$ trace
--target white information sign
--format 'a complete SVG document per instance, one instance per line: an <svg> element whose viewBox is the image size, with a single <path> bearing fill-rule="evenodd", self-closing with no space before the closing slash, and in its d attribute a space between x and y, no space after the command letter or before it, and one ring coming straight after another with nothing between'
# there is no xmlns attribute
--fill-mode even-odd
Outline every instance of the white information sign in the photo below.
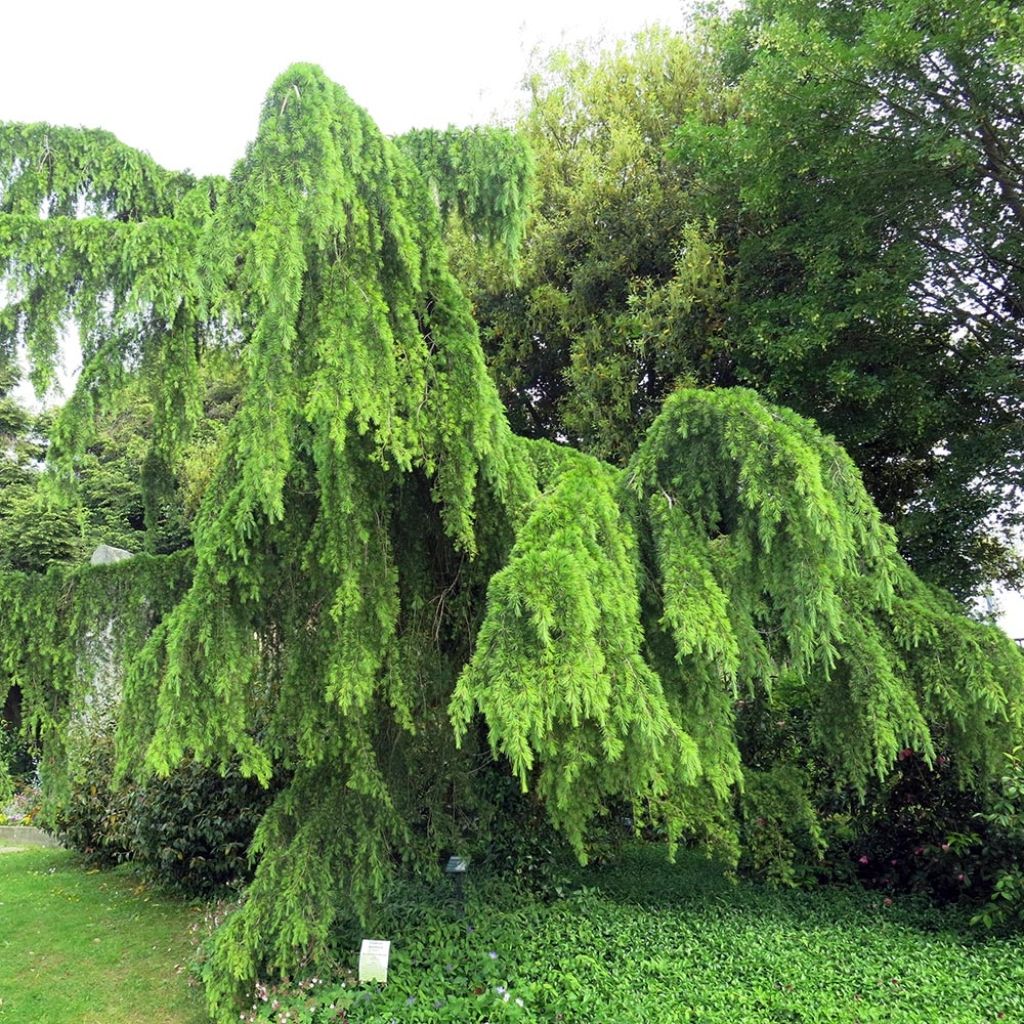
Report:
<svg viewBox="0 0 1024 1024"><path fill-rule="evenodd" d="M363 940L361 947L358 974L360 982L378 982L386 985L390 948L390 941L378 940Z"/></svg>

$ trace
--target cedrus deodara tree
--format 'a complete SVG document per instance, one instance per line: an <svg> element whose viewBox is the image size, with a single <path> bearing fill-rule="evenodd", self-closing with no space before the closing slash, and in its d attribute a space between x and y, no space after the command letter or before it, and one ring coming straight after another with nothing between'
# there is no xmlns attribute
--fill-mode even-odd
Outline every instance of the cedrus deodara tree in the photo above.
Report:
<svg viewBox="0 0 1024 1024"><path fill-rule="evenodd" d="M568 448L513 436L484 363L471 310L447 268L441 218L455 215L482 241L516 247L529 190L530 158L515 138L492 129L386 139L366 114L314 66L288 70L268 93L257 137L227 180L170 173L105 133L17 123L0 126L0 274L9 303L0 314L0 351L26 353L37 387L50 383L62 325L77 323L84 351L82 376L55 429L54 477L72 479L96 412L127 374L149 379L156 413L148 484L158 486L199 416L199 368L205 352L224 350L242 365L243 389L186 551L100 567L0 576L0 693L21 686L28 727L39 731L56 778L63 738L89 688L89 648L99 622L114 621L108 640L124 671L118 738L122 771L166 773L186 755L282 786L255 835L253 883L217 935L207 973L210 1007L224 1020L256 978L315 962L339 912L366 910L398 867L427 867L486 819L487 777L516 778L585 859L589 823L617 805L677 840L727 834L744 771L734 725L736 701L786 680L809 710L815 747L843 784L862 788L907 746L931 756L940 738L969 776L984 777L1021 731L1024 661L1003 633L967 620L907 570L847 454L809 421L740 389L673 393L624 471Z"/></svg>

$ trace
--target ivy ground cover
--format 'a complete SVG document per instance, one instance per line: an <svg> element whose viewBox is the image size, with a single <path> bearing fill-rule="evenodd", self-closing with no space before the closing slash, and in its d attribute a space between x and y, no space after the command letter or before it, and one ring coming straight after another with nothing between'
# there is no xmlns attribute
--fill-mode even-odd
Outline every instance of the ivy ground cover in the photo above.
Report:
<svg viewBox="0 0 1024 1024"><path fill-rule="evenodd" d="M867 1024L873 1022L976 1024L1024 1020L1024 939L981 935L970 930L965 916L910 900L893 900L856 888L802 892L727 881L714 864L684 851L677 866L666 865L661 849L634 849L614 867L586 871L586 884L553 901L527 896L494 879L479 879L468 888L465 917L442 885L428 894L422 887L396 890L373 935L394 942L388 987L370 989L321 983L290 998L280 990L260 989L246 1020L426 1024L441 1022L561 1022L567 1024Z"/></svg>

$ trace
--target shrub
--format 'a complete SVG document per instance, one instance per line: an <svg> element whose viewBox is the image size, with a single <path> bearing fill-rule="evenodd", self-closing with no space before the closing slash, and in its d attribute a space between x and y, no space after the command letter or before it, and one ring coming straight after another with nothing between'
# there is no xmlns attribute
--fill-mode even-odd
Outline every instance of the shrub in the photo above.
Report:
<svg viewBox="0 0 1024 1024"><path fill-rule="evenodd" d="M270 793L232 769L222 776L212 769L194 762L187 762L165 779L152 779L135 789L131 810L132 831L130 845L133 859L151 869L166 884L193 894L207 894L248 875L248 848L256 827L269 801Z"/></svg>
<svg viewBox="0 0 1024 1024"><path fill-rule="evenodd" d="M0 718L0 810L21 791L34 774L35 766L30 747L19 734L15 726L5 719Z"/></svg>
<svg viewBox="0 0 1024 1024"><path fill-rule="evenodd" d="M987 826L978 856L980 872L990 887L988 903L974 920L988 927L1010 924L1024 924L1024 748L1018 748L1007 756L1007 766L1004 774L979 818Z"/></svg>
<svg viewBox="0 0 1024 1024"><path fill-rule="evenodd" d="M744 790L740 801L741 851L740 867L771 882L793 886L812 879L827 846L818 813L809 791L807 775L793 765L783 765L768 771L746 771L744 779Z"/></svg>
<svg viewBox="0 0 1024 1024"><path fill-rule="evenodd" d="M166 778L150 778L142 782L127 781L115 789L112 784L115 757L112 740L98 733L75 756L69 791L56 815L55 829L64 843L100 865L130 860L149 871L159 882L192 895L206 895L248 875L247 851L256 826L272 795L231 768L223 776L213 769L188 761Z"/></svg>
<svg viewBox="0 0 1024 1024"><path fill-rule="evenodd" d="M963 900L986 904L974 920L989 926L1024 921L1024 771L1021 749L1008 757L1006 773L993 789L968 785L953 756L941 751L930 761L912 749L901 749L886 777L872 782L863 796L838 786L832 772L814 755L805 712L786 698L791 695L784 676L771 699L739 700L735 708L744 761L744 790L739 799L742 853L739 866L747 873L773 882L852 881L893 894L915 892L941 904Z"/></svg>
<svg viewBox="0 0 1024 1024"><path fill-rule="evenodd" d="M844 852L858 879L867 886L898 892L920 892L942 904L968 896L982 895L976 883L977 852L981 840L977 815L982 806L981 796L964 787L949 756L939 755L931 765L912 750L904 750L886 778L872 787L863 803L850 796L846 803L851 815L851 835L836 853Z"/></svg>
<svg viewBox="0 0 1024 1024"><path fill-rule="evenodd" d="M492 770L484 782L486 797L476 809L479 816L478 827L473 830L477 838L466 849L474 866L491 868L516 884L525 886L537 895L558 896L563 891L576 862L572 849L562 834L552 826L545 808L532 794L524 794L514 777ZM606 851L606 831L595 825L591 828L590 840L593 859L600 860Z"/></svg>
<svg viewBox="0 0 1024 1024"><path fill-rule="evenodd" d="M91 862L102 865L119 863L131 857L130 827L131 811L134 794L130 786L116 790L111 786L115 757L112 738L101 732L95 732L88 740L75 744L69 772L68 786L52 816L52 827L64 845L81 853Z"/></svg>
<svg viewBox="0 0 1024 1024"><path fill-rule="evenodd" d="M9 724L4 720L0 718L0 807L4 807L14 794L11 766L12 754L12 744Z"/></svg>
<svg viewBox="0 0 1024 1024"><path fill-rule="evenodd" d="M13 792L9 800L4 804L0 813L0 825L6 824L29 825L39 824L42 816L43 796L37 776L17 778L13 784Z"/></svg>

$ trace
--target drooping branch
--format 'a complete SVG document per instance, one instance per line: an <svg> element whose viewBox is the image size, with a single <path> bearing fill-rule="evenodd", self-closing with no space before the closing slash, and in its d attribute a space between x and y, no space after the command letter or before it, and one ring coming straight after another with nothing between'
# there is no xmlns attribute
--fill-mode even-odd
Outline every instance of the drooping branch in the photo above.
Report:
<svg viewBox="0 0 1024 1024"><path fill-rule="evenodd" d="M444 220L456 213L470 231L492 245L501 244L511 258L515 257L521 244L533 185L533 157L524 140L513 132L491 127L479 127L474 129L416 130L395 138L396 144L414 163L436 195Z"/></svg>

